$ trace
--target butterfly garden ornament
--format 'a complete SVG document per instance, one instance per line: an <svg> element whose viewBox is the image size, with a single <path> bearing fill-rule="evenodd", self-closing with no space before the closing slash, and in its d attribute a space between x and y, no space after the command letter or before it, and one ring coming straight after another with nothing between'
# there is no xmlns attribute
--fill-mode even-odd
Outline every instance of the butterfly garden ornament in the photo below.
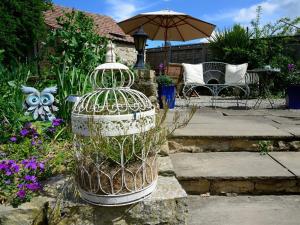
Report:
<svg viewBox="0 0 300 225"><path fill-rule="evenodd" d="M25 111L26 109L25 115L29 115L32 114L34 120L38 120L39 119L45 121L51 121L56 118L55 117L54 113L58 111L58 107L54 105L57 101L55 100L54 95L57 91L57 87L55 86L46 88L40 92L36 88L24 86L23 87L23 84L21 89L23 93L28 95L25 100L24 104L23 104Z"/></svg>

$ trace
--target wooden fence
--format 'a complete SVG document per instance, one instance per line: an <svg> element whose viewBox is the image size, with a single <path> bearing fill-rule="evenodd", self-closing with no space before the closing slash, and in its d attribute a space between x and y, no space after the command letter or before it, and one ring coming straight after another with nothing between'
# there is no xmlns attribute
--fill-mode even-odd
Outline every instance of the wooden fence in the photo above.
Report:
<svg viewBox="0 0 300 225"><path fill-rule="evenodd" d="M210 56L207 43L202 43L198 44L183 45L177 46L169 46L168 49L168 62L173 63L187 63L194 64L204 62L209 60L209 56ZM151 67L153 69L157 70L159 65L159 64L164 62L165 49L162 47L158 48L155 48L147 49L146 54L146 61Z"/></svg>

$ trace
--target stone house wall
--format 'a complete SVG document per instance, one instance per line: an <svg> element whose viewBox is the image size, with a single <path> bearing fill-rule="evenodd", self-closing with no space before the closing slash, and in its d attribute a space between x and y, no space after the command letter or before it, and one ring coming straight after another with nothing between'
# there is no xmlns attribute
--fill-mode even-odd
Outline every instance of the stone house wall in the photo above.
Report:
<svg viewBox="0 0 300 225"><path fill-rule="evenodd" d="M116 47L115 50L117 56L117 60L120 60L120 62L129 66L134 65L136 61L137 56L137 52L136 52L134 44L120 42L116 42L116 40L114 43Z"/></svg>

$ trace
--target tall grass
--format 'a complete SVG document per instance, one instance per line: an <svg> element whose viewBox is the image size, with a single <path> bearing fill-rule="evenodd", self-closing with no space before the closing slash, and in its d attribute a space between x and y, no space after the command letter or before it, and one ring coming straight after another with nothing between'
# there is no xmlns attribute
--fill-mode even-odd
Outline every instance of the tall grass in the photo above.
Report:
<svg viewBox="0 0 300 225"><path fill-rule="evenodd" d="M60 70L58 69L56 74L57 74L58 93L59 105L59 116L69 122L70 120L71 113L72 107L73 104L67 101L67 98L71 95L75 95L80 96L86 93L90 90L91 90L91 86L89 82L89 76L88 74L84 74L81 70L75 67L68 69L66 67L62 67L64 68Z"/></svg>

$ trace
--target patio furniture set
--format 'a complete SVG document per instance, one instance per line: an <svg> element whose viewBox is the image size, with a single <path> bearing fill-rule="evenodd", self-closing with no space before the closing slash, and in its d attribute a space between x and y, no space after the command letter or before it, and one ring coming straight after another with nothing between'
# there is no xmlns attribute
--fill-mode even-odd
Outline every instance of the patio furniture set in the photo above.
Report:
<svg viewBox="0 0 300 225"><path fill-rule="evenodd" d="M167 68L168 74L174 81L177 91L177 97L183 97L186 99L197 98L201 99L201 91L203 88L207 89L212 96L211 102L212 106L216 107L216 101L229 92L233 96L238 106L243 104L246 108L251 91L251 87L259 87L259 96L253 108L259 107L263 99L267 99L273 109L274 104L270 96L269 89L270 85L269 76L279 71L270 68L262 69L247 70L248 65L247 63L236 65L220 62L206 62L198 64L186 64L170 63ZM232 100L232 98L221 98L224 100Z"/></svg>

